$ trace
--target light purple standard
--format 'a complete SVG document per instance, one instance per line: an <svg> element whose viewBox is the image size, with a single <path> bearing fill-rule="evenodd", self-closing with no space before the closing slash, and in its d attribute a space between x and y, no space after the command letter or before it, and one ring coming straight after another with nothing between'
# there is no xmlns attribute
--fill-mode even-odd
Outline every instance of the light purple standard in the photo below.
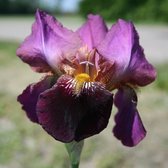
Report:
<svg viewBox="0 0 168 168"><path fill-rule="evenodd" d="M146 132L137 109L137 97L135 89L139 86L144 86L149 84L155 80L156 76L156 72L154 68L146 59L142 48L139 44L139 38L134 26L132 23L119 19L109 30L101 17L102 16L89 14L87 21L75 32L63 27L55 18L42 11L37 10L35 22L32 27L32 33L25 40L17 50L17 54L23 61L31 66L34 71L46 74L40 82L29 85L18 98L18 99L30 120L39 124L52 136L57 140L64 142L79 141L99 133L107 126L111 113L113 101L113 94L110 92L117 88L118 90L114 97L114 103L118 110L115 119L115 125L113 129L114 136L118 138L125 146L134 146L140 142L145 136Z"/></svg>

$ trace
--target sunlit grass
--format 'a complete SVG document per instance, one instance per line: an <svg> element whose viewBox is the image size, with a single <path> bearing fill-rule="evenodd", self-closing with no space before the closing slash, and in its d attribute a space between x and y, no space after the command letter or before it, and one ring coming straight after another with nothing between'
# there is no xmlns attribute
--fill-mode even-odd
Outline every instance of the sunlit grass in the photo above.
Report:
<svg viewBox="0 0 168 168"><path fill-rule="evenodd" d="M107 153L106 154L105 153L106 157L102 156L97 163L96 168L121 168L122 166L123 160L124 162L122 155L120 153L116 153L110 152L112 153Z"/></svg>
<svg viewBox="0 0 168 168"><path fill-rule="evenodd" d="M16 50L19 44L14 42L6 42L8 41L4 42L0 41L0 66L6 66L6 65L11 63L11 61L16 60Z"/></svg>
<svg viewBox="0 0 168 168"><path fill-rule="evenodd" d="M157 67L157 72L158 74L157 79L155 85L156 83L156 87L162 90L168 91L168 63L163 64L165 65L161 65Z"/></svg>

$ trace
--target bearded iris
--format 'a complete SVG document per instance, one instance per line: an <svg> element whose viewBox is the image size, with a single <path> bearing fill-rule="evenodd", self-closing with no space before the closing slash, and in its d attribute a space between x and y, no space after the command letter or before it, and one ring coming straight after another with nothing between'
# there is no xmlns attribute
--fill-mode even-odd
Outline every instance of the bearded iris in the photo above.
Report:
<svg viewBox="0 0 168 168"><path fill-rule="evenodd" d="M132 22L128 22L120 19L109 29L107 27L102 18L98 15L89 15L87 21L78 30L74 32L64 27L53 17L43 11L37 10L36 15L36 19L32 27L32 32L24 41L17 50L17 54L23 61L31 66L34 71L41 73L45 73L45 76L37 83L29 85L18 98L18 99L30 120L41 125L52 137L62 142L80 141L101 132L108 124L114 99L114 103L118 110L115 119L115 125L113 129L114 134L125 146L133 146L139 143L145 137L146 132L137 109L137 101L136 88L139 86L144 86L154 81L156 76L156 72L152 65L145 58L143 50L139 43L139 37ZM118 89L114 97L111 91Z"/></svg>

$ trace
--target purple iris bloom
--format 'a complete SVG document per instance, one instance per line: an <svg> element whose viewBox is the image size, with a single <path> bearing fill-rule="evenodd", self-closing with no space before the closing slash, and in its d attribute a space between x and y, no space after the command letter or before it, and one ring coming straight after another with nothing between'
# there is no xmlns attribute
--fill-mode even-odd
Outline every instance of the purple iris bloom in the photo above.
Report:
<svg viewBox="0 0 168 168"><path fill-rule="evenodd" d="M148 63L144 55L143 49L139 44L139 37L132 22L128 22L120 19L109 29L107 27L102 18L98 15L89 15L87 21L78 30L74 32L64 27L53 17L42 11L37 10L36 15L36 19L32 27L32 33L25 40L17 50L17 54L25 63L29 64L34 71L46 74L38 83L31 84L24 90L22 94L17 97L30 120L41 125L48 133L57 140L64 142L79 141L99 133L107 126L111 113L113 101L113 94L110 92L117 88L118 90L114 97L114 103L118 110L115 119L115 125L113 131L114 135L126 146L133 146L139 143L145 137L146 132L137 109L137 97L135 89L139 86L144 86L155 80L156 72L152 65Z"/></svg>

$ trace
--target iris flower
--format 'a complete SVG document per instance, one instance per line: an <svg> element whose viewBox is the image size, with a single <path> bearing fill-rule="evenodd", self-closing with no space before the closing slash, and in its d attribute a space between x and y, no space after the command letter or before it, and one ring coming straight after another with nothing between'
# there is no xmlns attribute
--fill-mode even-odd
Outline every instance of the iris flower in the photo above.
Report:
<svg viewBox="0 0 168 168"><path fill-rule="evenodd" d="M34 71L46 74L39 82L31 84L24 90L22 94L18 96L18 100L22 105L23 110L25 110L28 117L31 121L41 125L47 133L57 140L66 143L74 140L78 142L84 139L99 133L107 127L111 113L113 102L118 109L115 119L115 125L113 129L114 136L120 140L125 146L134 146L140 142L145 136L146 132L137 109L137 99L136 88L139 86L144 86L154 81L156 76L156 72L154 68L146 59L142 48L139 43L139 37L132 22L129 22L119 19L109 30L101 16L89 14L86 22L77 31L72 31L64 27L52 16L37 9L35 22L32 27L32 32L24 41L17 50L17 54L25 63L29 64ZM115 96L111 91L117 89Z"/></svg>

